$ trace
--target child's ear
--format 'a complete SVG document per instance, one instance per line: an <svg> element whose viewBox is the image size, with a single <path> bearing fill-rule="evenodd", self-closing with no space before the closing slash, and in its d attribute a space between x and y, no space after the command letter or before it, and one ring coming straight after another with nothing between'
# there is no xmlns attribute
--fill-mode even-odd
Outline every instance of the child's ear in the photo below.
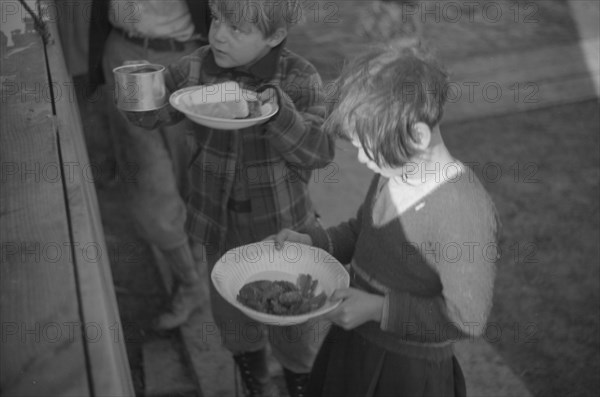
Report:
<svg viewBox="0 0 600 397"><path fill-rule="evenodd" d="M287 30L283 28L278 28L272 35L267 38L267 44L272 48L273 48L280 44L287 36Z"/></svg>
<svg viewBox="0 0 600 397"><path fill-rule="evenodd" d="M422 151L428 148L431 141L431 137L432 133L431 129L426 123L418 122L413 125L413 129L414 135L413 143L416 149Z"/></svg>

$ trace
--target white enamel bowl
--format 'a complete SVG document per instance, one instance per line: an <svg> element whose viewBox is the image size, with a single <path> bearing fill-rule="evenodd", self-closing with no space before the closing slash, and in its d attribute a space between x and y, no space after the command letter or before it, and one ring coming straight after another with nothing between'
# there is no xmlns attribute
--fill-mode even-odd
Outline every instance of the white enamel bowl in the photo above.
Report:
<svg viewBox="0 0 600 397"><path fill-rule="evenodd" d="M236 297L241 288L247 283L259 280L296 282L298 275L303 274L310 274L314 280L318 280L315 296L324 291L329 298L336 288L345 288L349 286L349 275L345 268L334 258L323 250L302 244L286 242L281 250L276 249L273 241L263 241L230 250L217 262L211 273L211 279L216 289L222 297L249 317L261 323L284 326L302 323L329 312L339 305L339 302L331 302L328 298L324 305L317 310L300 315L284 316L263 313L252 309L237 301Z"/></svg>

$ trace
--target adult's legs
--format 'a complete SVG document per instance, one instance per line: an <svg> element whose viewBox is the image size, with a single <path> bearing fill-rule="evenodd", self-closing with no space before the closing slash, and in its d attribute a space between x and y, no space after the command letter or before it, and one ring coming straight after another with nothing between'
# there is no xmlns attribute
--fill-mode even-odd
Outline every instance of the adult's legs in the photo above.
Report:
<svg viewBox="0 0 600 397"><path fill-rule="evenodd" d="M115 148L119 178L124 188L136 228L143 239L157 247L169 262L176 282L170 310L159 317L156 326L161 329L169 329L177 327L186 321L192 312L200 307L203 288L184 227L186 216L186 208L183 196L187 188L187 170L185 166L191 154L187 151L185 124L179 124L168 128L148 130L128 124L116 107L110 96L107 105L111 133ZM143 60L164 65L168 65L195 48L191 44L185 53L173 52L156 52L134 44L114 32L108 38L103 59L103 68L110 93L114 84L112 70L126 61Z"/></svg>

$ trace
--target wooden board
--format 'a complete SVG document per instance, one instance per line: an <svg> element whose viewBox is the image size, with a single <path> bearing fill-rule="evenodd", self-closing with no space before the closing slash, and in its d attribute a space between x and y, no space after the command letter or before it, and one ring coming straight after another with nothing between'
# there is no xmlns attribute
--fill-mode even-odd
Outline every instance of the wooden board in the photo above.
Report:
<svg viewBox="0 0 600 397"><path fill-rule="evenodd" d="M47 396L134 395L113 286L93 182L84 172L88 163L81 123L71 82L67 74L55 21L46 21L51 39L44 45L36 31L26 31L18 37L19 48L6 49L1 66L2 85L0 151L1 168L0 215L1 248L0 309L2 329L0 388L5 395ZM52 0L43 7L53 7Z"/></svg>
<svg viewBox="0 0 600 397"><path fill-rule="evenodd" d="M221 338L213 319L207 292L206 299L201 311L194 314L188 323L179 328L179 332L183 348L184 357L191 370L196 387L197 396L224 397L235 395L235 385L233 359L231 355L221 344ZM164 257L156 247L152 245L152 252L166 290L170 292L173 281L172 273ZM206 283L210 282L206 268L201 268L201 277Z"/></svg>
<svg viewBox="0 0 600 397"><path fill-rule="evenodd" d="M78 284L81 291L80 300L82 315L85 322L96 326L101 336L92 343L86 343L88 363L94 394L118 396L135 394L132 382L112 276L97 200L91 166L83 137L83 129L72 82L68 75L55 23L49 20L48 25L51 37L56 38L47 45L48 65L55 93L55 106L58 138L63 163L70 169L64 182L73 242L79 248L75 250L74 261Z"/></svg>
<svg viewBox="0 0 600 397"><path fill-rule="evenodd" d="M0 144L1 177L0 184L0 227L1 239L0 316L2 320L2 342L0 346L0 388L5 395L45 395L80 396L89 395L90 387L85 356L85 330L89 331L87 337L95 338L92 328L87 329L82 319L78 299L78 291L72 260L72 253L62 180L61 163L48 85L43 46L37 35L31 35L26 44L30 46L2 60L0 73L3 77L0 121L1 125Z"/></svg>
<svg viewBox="0 0 600 397"><path fill-rule="evenodd" d="M236 390L233 359L231 353L222 346L220 335L211 314L210 305L207 300L202 312L195 313L187 324L180 327L185 353L202 391L202 396L220 397L236 396Z"/></svg>
<svg viewBox="0 0 600 397"><path fill-rule="evenodd" d="M197 384L190 379L190 374L188 368L183 364L180 352L180 342L175 338L161 338L144 343L143 349L144 387L144 397L178 396L200 396L197 392Z"/></svg>

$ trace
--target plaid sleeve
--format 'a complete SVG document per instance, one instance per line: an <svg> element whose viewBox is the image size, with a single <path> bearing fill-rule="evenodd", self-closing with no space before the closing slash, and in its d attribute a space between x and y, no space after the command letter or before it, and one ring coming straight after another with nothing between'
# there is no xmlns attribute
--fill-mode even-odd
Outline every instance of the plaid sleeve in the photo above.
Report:
<svg viewBox="0 0 600 397"><path fill-rule="evenodd" d="M280 109L276 117L266 125L268 137L272 145L286 161L304 169L314 169L323 167L333 160L334 152L334 145L333 138L321 130L326 110L321 78L315 68L307 63L297 66L292 66L287 73L288 78L277 88L280 100Z"/></svg>
<svg viewBox="0 0 600 397"><path fill-rule="evenodd" d="M172 93L181 88L187 86L199 84L199 77L202 60L208 50L208 46L206 46L196 50L188 55L182 57L177 61L167 66L164 73L165 83L168 92Z"/></svg>
<svg viewBox="0 0 600 397"><path fill-rule="evenodd" d="M201 48L192 53L181 58L177 61L167 66L164 73L165 85L169 95L181 88L198 83L198 78L202 56L204 50ZM180 122L185 116L175 109L168 103L167 105L168 111L162 113L161 121L163 125L170 125Z"/></svg>
<svg viewBox="0 0 600 397"><path fill-rule="evenodd" d="M169 94L174 92L181 87L184 86L187 80L187 76L191 61L189 56L184 56L176 62L171 64L167 66L164 75L165 81L165 85Z"/></svg>

